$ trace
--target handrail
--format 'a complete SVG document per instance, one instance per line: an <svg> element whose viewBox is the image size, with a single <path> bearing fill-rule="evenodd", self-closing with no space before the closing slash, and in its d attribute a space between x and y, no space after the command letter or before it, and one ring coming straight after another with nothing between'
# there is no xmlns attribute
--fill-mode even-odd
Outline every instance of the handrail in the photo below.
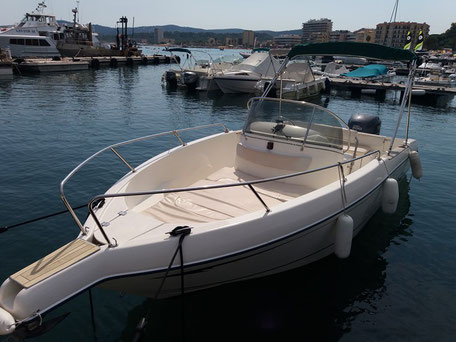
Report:
<svg viewBox="0 0 456 342"><path fill-rule="evenodd" d="M165 189L146 191L125 193L105 194L98 195L92 198L88 205L89 210L89 214L93 217L94 221L102 233L107 242L110 247L114 246L109 239L101 224L95 214L94 210L94 203L98 203L99 200L110 198L127 197L150 195L171 193L196 191L203 190L241 186L248 186L255 194L265 207L268 213L269 209L253 188L253 185L290 178L312 173L326 170L332 168L341 166L370 156L378 153L378 159L381 155L381 150L374 150L362 156L345 161L314 169L284 175L249 181L235 183L210 185L193 187L179 188Z"/></svg>
<svg viewBox="0 0 456 342"><path fill-rule="evenodd" d="M190 131L203 129L211 127L221 126L224 130L225 134L229 132L228 128L222 123L216 123L214 124L210 124L187 128L175 130L154 134L133 139L111 145L95 153L81 163L75 168L61 181L59 189L61 199L75 221L82 233L85 235L86 233L85 229L68 201L64 193L64 186L68 181L72 177L85 165L96 157L109 150L111 151L125 163L132 173L136 171L115 149L117 147L158 137L168 135L174 135L182 146L186 145L179 135L179 133Z"/></svg>

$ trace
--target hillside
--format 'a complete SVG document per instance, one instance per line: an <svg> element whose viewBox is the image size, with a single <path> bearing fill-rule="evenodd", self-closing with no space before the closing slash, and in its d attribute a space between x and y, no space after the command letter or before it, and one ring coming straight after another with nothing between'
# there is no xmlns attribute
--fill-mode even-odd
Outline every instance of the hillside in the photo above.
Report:
<svg viewBox="0 0 456 342"><path fill-rule="evenodd" d="M143 26L135 27L134 30L135 34L138 33L153 33L155 28L159 28L164 32L170 32L193 33L204 33L227 34L241 34L244 30L239 28L217 29L204 29L189 27L184 27L176 25L166 25L162 26ZM259 33L266 34L272 37L278 36L284 34L301 34L301 29L296 30L280 31L271 31L265 30L255 31L255 33ZM94 24L94 31L101 35L116 35L116 28L108 27ZM129 27L129 34L132 30L132 27Z"/></svg>
<svg viewBox="0 0 456 342"><path fill-rule="evenodd" d="M429 36L427 40L424 41L424 45L425 49L430 50L439 50L445 48L452 48L456 52L456 23L452 23L450 28L445 32L441 34L434 34Z"/></svg>

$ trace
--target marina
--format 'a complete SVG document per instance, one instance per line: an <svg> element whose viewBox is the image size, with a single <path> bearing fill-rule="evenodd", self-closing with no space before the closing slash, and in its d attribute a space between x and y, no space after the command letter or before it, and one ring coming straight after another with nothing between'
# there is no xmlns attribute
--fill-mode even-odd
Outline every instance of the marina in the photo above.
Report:
<svg viewBox="0 0 456 342"><path fill-rule="evenodd" d="M121 16L114 28L92 23L102 18L94 3L89 15L77 5L70 10L71 21L57 19L63 5L42 1L18 23L0 26L0 113L2 150L0 224L0 341L141 341L268 340L357 341L451 340L456 331L455 265L453 261L456 190L452 167L456 162L452 149L456 124L456 56L448 46L455 42L456 22L443 34L430 34L430 24L397 20L398 0L389 21L355 31L334 30L331 18L309 19L299 31L220 30L215 35L207 30L175 26L143 26L144 18ZM120 5L111 9L132 15L130 10ZM144 3L140 13L152 8ZM172 18L181 21L177 10Z"/></svg>
<svg viewBox="0 0 456 342"><path fill-rule="evenodd" d="M55 85L63 86L58 93L72 107L82 106L88 99L90 106L86 116L73 111L53 117L34 127L38 134L29 137L39 141L37 148L47 153L53 151L57 162L50 170L47 159L36 158L27 162L25 168L16 175L6 173L2 175L11 185L3 189L8 193L18 186L15 177L25 177L36 169L42 170L39 174L46 175L42 181L34 182L30 195L31 204L26 204L30 217L61 208L55 187L49 187L50 183L59 184L63 170L73 168L75 159L84 152L88 145L92 151L121 139L187 127L224 121L231 130L242 126L248 95L209 95L204 92L191 93L186 90L170 90L161 86L160 78L168 65L158 65L155 69L144 66L94 69L83 73L44 74L38 77L21 77L2 85L2 97L2 121L22 112L23 124L9 124L4 139L15 142L22 149L15 135L18 130L30 131L31 127L23 126L27 122L40 122L48 114L44 109L37 118L32 116L32 109L40 103L47 92L53 92ZM197 294L186 294L187 306L205 303L197 312L213 324L213 329L224 329L224 324L213 321L201 310L217 297L226 295L226 300L219 300L218 315L227 319L238 329L243 326L242 319L228 319L237 313L236 305L243 305L249 314L258 317L271 314L277 319L280 312L284 313L281 304L289 297L280 294L286 287L301 304L319 310L321 303L314 302L302 293L303 286L308 291L316 291L318 286L336 290L330 283L342 283L346 274L369 262L380 268L380 274L375 267L365 274L373 285L364 285L364 279L352 280L335 299L341 309L329 310L340 323L329 325L329 336L343 336L341 323L352 325L352 333L346 336L363 336L365 332L362 323L364 313L355 311L351 316L352 324L344 319L343 308L356 308L362 305L352 301L362 295L372 299L380 309L373 309L378 320L395 313L393 308L388 309L388 296L375 296L385 285L400 292L410 286L400 281L394 274L404 259L415 265L414 258L420 260L416 278L428 272L425 265L440 256L435 255L427 262L417 255L415 249L423 244L422 238L432 233L425 227L439 217L440 208L428 208L425 213L421 211L427 193L447 173L428 167L433 163L442 164L440 153L434 158L432 145L444 143L451 135L442 134L441 139L433 140L435 130L449 130L453 119L454 105L440 109L427 106L412 107L412 126L424 141L424 147L420 148L425 176L421 182L409 181L400 184L402 194L405 185L405 198L401 197L398 206L398 212L385 222L383 214L377 214L369 224L366 232L355 239L349 263L342 263L333 257L308 267L273 277L267 282L254 280L242 285L231 285ZM143 307L144 298L128 295L121 298L113 292L94 288L94 309L100 314L104 311L102 303L111 302L124 311L116 318L111 316L107 322L97 320L99 336L107 340L133 331L139 318L134 312ZM63 229L72 225L70 216L31 224L36 232L53 232L57 239L52 241L45 237L37 237L41 247L28 252L26 260L11 259L5 263L5 274L17 272L18 263L24 266L44 254L49 253L59 244L63 245L71 239L75 229ZM329 109L338 110L347 121L352 111L346 108L347 104L365 113L377 113L383 118L382 133L394 131L388 119L393 119L398 108L397 100L389 96L382 102L386 108L379 111L378 102L367 97L362 100L345 99L335 95L327 95L318 100L322 104L326 103ZM83 294L73 299L57 310L57 315L68 311L87 313L87 297ZM94 186L100 179L97 175L107 172L115 177L115 173L98 167L87 174L89 182L75 179L72 189ZM32 228L25 227L2 234L2 249L14 256L9 239L30 234ZM11 105L21 93L44 81L45 86L25 103L15 109ZM288 323L282 321L271 331L295 331L289 324L299 317L298 308L293 305L285 311L289 318ZM148 303L158 310L179 310L180 300L170 299L158 304ZM77 329L77 322L72 322L71 315L50 333L60 336L64 330ZM111 117L114 136L106 136L100 140L94 134L104 128L105 120ZM139 92L147 83L154 87L160 100L150 102L145 93ZM162 335L170 326L163 316L154 327L153 334ZM50 139L38 133L48 131L49 126L60 126L65 129ZM187 320L196 330L194 336L206 336L207 331L188 315ZM3 207L5 217L23 197L19 193L12 197L9 205ZM171 142L164 136L151 146L158 153ZM261 325L251 322L246 327L251 334L265 333ZM182 108L203 108L199 114L180 116ZM5 161L11 165L19 151L14 148L5 155ZM268 295L270 310L262 311L259 300ZM76 136L84 131L91 136L84 144L78 143ZM87 97L88 88L74 88L83 80L97 96ZM444 204L451 200L453 193L439 190ZM72 201L83 203L87 193L80 190ZM315 324L324 324L326 315L307 318ZM75 340L92 336L89 331L75 333ZM432 129L420 126L429 119L431 114L434 119ZM148 125L151 105L154 109L152 113L168 113L165 118L155 114ZM125 326L113 329L108 322L123 321ZM415 291L427 291L423 284L413 282ZM41 198L40 193L48 194L44 203L33 202ZM387 267L377 260L378 256L389 261ZM413 279L415 272L409 271L402 276ZM133 162L139 156L140 148L133 151ZM201 137L194 131L185 140ZM66 144L73 146L73 151L67 155ZM116 122L127 122L126 126L116 128ZM259 297L254 294L259 285L262 289ZM413 311L413 299L405 304ZM431 311L438 302L426 304ZM225 106L232 108L230 115L226 115ZM381 277L382 271L390 275L386 280ZM309 327L308 336L318 333ZM133 96L129 99L122 95L125 91ZM366 248L373 249L366 260ZM450 227L443 223L442 234ZM130 110L113 111L118 106ZM304 281L309 277L313 279L312 284ZM320 278L321 272L328 272L327 276ZM444 222L452 222L451 214ZM330 307L332 302L327 301L324 307ZM72 126L61 125L70 121ZM151 124L160 126L151 129ZM100 191L105 186L98 184ZM296 285L289 285L300 279ZM46 341L50 335L44 335Z"/></svg>

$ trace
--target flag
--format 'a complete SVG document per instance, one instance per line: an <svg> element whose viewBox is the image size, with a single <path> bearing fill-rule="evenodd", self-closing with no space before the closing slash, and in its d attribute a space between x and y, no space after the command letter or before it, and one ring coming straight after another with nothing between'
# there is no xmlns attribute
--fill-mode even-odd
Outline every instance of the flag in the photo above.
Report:
<svg viewBox="0 0 456 342"><path fill-rule="evenodd" d="M414 49L415 52L418 51L422 50L423 46L423 42L424 38L422 30L420 30L418 38L417 43Z"/></svg>
<svg viewBox="0 0 456 342"><path fill-rule="evenodd" d="M411 47L411 33L412 32L408 31L406 39L406 43L403 48L405 50L409 50Z"/></svg>

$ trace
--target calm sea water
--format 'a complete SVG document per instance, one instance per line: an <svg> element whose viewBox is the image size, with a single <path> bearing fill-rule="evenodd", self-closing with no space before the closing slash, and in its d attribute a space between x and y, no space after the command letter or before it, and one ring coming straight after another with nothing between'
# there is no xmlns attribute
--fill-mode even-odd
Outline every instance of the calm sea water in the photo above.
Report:
<svg viewBox="0 0 456 342"><path fill-rule="evenodd" d="M96 288L92 290L96 320L96 333L99 341L131 341L138 319L149 310L151 315L145 340L163 341L186 340L228 340L261 339L288 340L293 336L306 341L454 341L456 332L456 207L455 155L456 101L450 101L447 105L433 106L417 104L412 106L411 137L418 139L424 174L421 182L409 178L402 180L399 207L394 215L376 214L354 241L351 256L344 261L332 256L308 266L275 276L226 286L186 295L184 321L181 314L182 302L177 298L154 302L145 298L116 293ZM161 86L161 76L170 65L101 68L84 72L15 77L12 81L0 81L0 226L9 225L64 209L58 191L59 182L77 165L93 153L113 143L164 131L204 124L222 122L232 129L240 129L246 116L247 96L199 93L169 90ZM69 213L14 229L0 235L0 280L77 237L78 230ZM88 294L84 293L64 304L47 317L52 318L67 312L72 312L63 322L46 334L33 339L37 341L94 341ZM399 107L398 95L389 95L382 102L370 97L355 98L333 94L317 100L346 120L354 113L377 114L382 120L382 134L392 134ZM66 189L71 204L80 205L96 194L100 193L128 170L113 156L104 158L70 181ZM142 161L147 152L152 155L176 145L175 139L167 137L121 151L133 164ZM187 141L217 131L208 130L183 136ZM212 50L211 55L232 54L238 52ZM82 209L81 220L87 214Z"/></svg>

